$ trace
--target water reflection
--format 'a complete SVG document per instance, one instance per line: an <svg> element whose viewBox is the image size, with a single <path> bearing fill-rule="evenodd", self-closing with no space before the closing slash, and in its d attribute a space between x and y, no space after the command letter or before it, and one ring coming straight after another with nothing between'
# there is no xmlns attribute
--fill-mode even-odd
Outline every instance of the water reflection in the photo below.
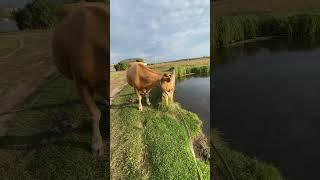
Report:
<svg viewBox="0 0 320 180"><path fill-rule="evenodd" d="M216 60L216 66L214 70L215 80L213 118L214 126L224 133L224 138L228 140L231 147L252 156L273 164L278 167L287 179L316 179L317 175L318 163L320 159L320 143L316 140L320 138L320 113L319 109L320 99L320 48L316 43L292 42L281 39L272 40L250 43L237 47L216 51L213 56Z"/></svg>
<svg viewBox="0 0 320 180"><path fill-rule="evenodd" d="M18 31L18 28L16 22L14 20L6 19L0 19L0 32L9 32Z"/></svg>
<svg viewBox="0 0 320 180"><path fill-rule="evenodd" d="M210 78L208 77L194 77L190 76L187 78L181 79L177 82L175 96L175 100L181 104L181 106L190 111L196 113L203 122L203 129L204 133L208 136L209 135L210 123Z"/></svg>

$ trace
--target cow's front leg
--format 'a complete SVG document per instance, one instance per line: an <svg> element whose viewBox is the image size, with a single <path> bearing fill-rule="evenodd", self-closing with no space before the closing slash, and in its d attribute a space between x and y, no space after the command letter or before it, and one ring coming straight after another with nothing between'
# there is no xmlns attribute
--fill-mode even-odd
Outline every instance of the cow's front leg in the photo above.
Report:
<svg viewBox="0 0 320 180"><path fill-rule="evenodd" d="M96 104L95 103L94 99L93 92L89 91L88 88L84 87L78 87L79 91L79 93L84 104L89 113L91 118L92 128L92 139L91 146L93 155L99 156L103 155L104 150L103 145L102 139L99 127L99 122L101 117L101 113Z"/></svg>
<svg viewBox="0 0 320 180"><path fill-rule="evenodd" d="M148 93L145 94L146 99L146 103L150 106L151 104L149 98L150 94L150 90L146 92Z"/></svg>
<svg viewBox="0 0 320 180"><path fill-rule="evenodd" d="M141 101L142 97L140 93L136 88L135 91L138 97L138 103L139 103L138 107L139 111L142 111L143 109Z"/></svg>

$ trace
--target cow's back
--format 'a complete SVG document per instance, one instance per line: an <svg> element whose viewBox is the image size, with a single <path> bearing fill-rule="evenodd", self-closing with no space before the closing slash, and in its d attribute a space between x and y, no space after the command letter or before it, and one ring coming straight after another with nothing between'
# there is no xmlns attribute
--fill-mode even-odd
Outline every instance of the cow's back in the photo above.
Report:
<svg viewBox="0 0 320 180"><path fill-rule="evenodd" d="M99 93L104 95L110 93L106 91L109 79L109 34L109 12L106 5L102 3L77 3L73 8L56 27L53 35L52 46L52 54L54 58L54 61L58 69L68 78L75 79L78 83L83 84L93 89Z"/></svg>
<svg viewBox="0 0 320 180"><path fill-rule="evenodd" d="M144 66L143 63L137 62L133 63L131 63L131 64L127 71L127 81L129 85L135 88L140 91L148 90L157 85L157 81L158 83L160 76L161 78L161 73L154 71Z"/></svg>

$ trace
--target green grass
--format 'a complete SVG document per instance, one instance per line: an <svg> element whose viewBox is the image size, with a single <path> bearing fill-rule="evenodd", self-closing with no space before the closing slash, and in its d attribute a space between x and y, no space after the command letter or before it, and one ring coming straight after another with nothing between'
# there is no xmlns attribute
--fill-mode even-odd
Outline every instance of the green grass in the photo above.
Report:
<svg viewBox="0 0 320 180"><path fill-rule="evenodd" d="M150 100L153 106L147 107L143 101L144 109L141 113L138 111L136 102L132 104L128 103L132 98L137 99L131 87L127 86L119 95L115 100L111 108L111 177L118 179L174 179L196 179L197 175L195 166L191 152L189 148L189 142L181 118L185 119L193 138L201 132L201 122L197 115L187 111L177 106L173 109L163 109L159 108L160 94L159 89L153 89ZM209 166L208 162L201 162L199 165L203 173L203 179L209 179ZM180 115L176 114L177 110L181 111Z"/></svg>
<svg viewBox="0 0 320 180"><path fill-rule="evenodd" d="M213 48L225 47L233 43L250 39L253 39L257 37L274 36L286 36L290 40L303 40L314 41L319 40L320 36L320 13L312 12L306 12L304 13L281 15L260 14L256 15L246 15L228 16L214 17L212 34L213 40Z"/></svg>
<svg viewBox="0 0 320 180"><path fill-rule="evenodd" d="M88 116L80 101L72 81L61 78L55 80L48 82L36 93L27 99L24 104L25 108L30 109L18 113L9 121L6 135L0 137L0 153L4 155L0 158L0 173L3 179L72 179L106 179L108 176L108 162L103 158L98 159L93 157L90 151L91 139L91 128ZM51 127L62 120L73 125L75 127L60 133L52 133ZM107 125L105 113L104 112L100 126L103 134L106 134Z"/></svg>
<svg viewBox="0 0 320 180"><path fill-rule="evenodd" d="M175 67L176 78L180 78L183 77L187 75L193 74L203 76L209 76L210 74L210 65L192 65L188 66L179 66Z"/></svg>
<svg viewBox="0 0 320 180"><path fill-rule="evenodd" d="M148 64L148 67L155 69L159 71L165 71L172 67L189 66L199 66L206 65L210 64L210 57L201 57L203 58L198 58L186 59L173 61L163 62L155 64Z"/></svg>

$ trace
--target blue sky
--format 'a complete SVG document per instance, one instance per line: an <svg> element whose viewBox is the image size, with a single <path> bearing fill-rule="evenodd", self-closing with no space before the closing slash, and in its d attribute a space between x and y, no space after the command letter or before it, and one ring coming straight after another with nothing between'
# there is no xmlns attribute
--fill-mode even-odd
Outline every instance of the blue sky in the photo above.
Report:
<svg viewBox="0 0 320 180"><path fill-rule="evenodd" d="M115 63L122 59L138 57L145 58L146 60L150 59L157 62L171 60L193 57L206 56L210 55L210 0L159 0L155 1L149 0L111 0L111 17L110 27L111 63Z"/></svg>

